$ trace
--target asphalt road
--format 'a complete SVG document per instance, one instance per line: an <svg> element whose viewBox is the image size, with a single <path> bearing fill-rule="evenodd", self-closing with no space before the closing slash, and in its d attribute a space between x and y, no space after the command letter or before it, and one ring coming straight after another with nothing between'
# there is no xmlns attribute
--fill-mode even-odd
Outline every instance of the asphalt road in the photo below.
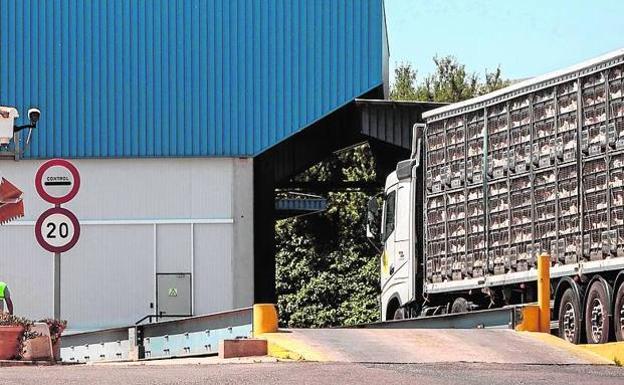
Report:
<svg viewBox="0 0 624 385"><path fill-rule="evenodd" d="M544 384L588 385L593 384L611 385L624 384L624 368L609 366L563 365L518 365L453 363L449 364L381 364L333 363L281 363L201 365L152 366L116 366L28 367L0 368L0 384L35 384L39 385L82 384L109 384L113 385L138 384L263 384L391 384L398 383L448 385L453 384L471 385Z"/></svg>

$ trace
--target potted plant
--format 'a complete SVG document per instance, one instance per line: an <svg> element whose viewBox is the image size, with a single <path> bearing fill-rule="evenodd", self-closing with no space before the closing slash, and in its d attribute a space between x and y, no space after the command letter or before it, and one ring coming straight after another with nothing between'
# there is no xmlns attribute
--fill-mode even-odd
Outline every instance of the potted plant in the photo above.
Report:
<svg viewBox="0 0 624 385"><path fill-rule="evenodd" d="M5 313L0 313L0 360L21 359L22 354L24 338L30 338L30 328L33 324L33 322L25 318L19 317Z"/></svg>
<svg viewBox="0 0 624 385"><path fill-rule="evenodd" d="M47 324L49 329L52 346L53 353L55 362L60 360L61 336L67 326L67 321L49 318L39 321Z"/></svg>

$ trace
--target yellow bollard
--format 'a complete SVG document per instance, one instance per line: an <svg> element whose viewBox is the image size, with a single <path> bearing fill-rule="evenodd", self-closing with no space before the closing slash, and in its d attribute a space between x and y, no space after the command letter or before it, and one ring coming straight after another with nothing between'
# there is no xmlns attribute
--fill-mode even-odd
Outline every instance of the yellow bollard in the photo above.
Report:
<svg viewBox="0 0 624 385"><path fill-rule="evenodd" d="M550 264L551 262L549 254L541 254L538 259L538 279L537 283L538 289L539 323L539 331L545 333L550 333Z"/></svg>
<svg viewBox="0 0 624 385"><path fill-rule="evenodd" d="M277 332L278 328L278 318L276 306L275 304L253 304L253 331L254 337L264 333L272 333Z"/></svg>
<svg viewBox="0 0 624 385"><path fill-rule="evenodd" d="M540 307L532 305L528 305L521 308L521 322L515 326L515 331L540 332Z"/></svg>

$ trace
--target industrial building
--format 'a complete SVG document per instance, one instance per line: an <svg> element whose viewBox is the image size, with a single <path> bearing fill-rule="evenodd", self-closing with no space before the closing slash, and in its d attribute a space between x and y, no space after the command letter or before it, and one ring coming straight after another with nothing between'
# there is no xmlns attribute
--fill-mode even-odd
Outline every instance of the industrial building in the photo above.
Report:
<svg viewBox="0 0 624 385"><path fill-rule="evenodd" d="M388 51L383 0L301 1L190 0L178 1L47 1L38 5L28 1L10 0L0 2L0 105L15 106L23 116L30 106L38 106L43 115L25 152L0 162L1 174L24 191L25 218L0 228L0 278L10 284L17 313L37 319L52 314L52 255L37 244L33 232L34 220L50 205L37 196L33 182L36 170L44 160L57 157L71 160L81 172L81 190L67 206L80 219L82 231L77 246L62 255L62 318L69 320L71 329L92 329L130 324L149 314L197 315L249 306L255 302L275 301L274 225L275 215L274 187L340 148L371 139L373 147L390 146L409 150L411 126L427 106L414 103L413 108L358 99L383 99L388 90ZM173 281L178 288L174 302L163 298ZM379 130L380 120L389 123Z"/></svg>

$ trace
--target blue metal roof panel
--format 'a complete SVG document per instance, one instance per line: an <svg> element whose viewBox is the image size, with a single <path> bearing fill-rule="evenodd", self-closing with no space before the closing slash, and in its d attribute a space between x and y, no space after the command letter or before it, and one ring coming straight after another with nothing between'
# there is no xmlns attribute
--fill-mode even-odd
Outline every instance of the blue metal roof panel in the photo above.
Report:
<svg viewBox="0 0 624 385"><path fill-rule="evenodd" d="M27 157L143 157L166 156L247 156L259 153L371 89L384 83L383 62L387 61L384 46L383 0L302 0L298 1L264 0L139 0L81 1L61 0L1 0L0 5L0 104L17 106L23 116L30 105L38 106L43 114Z"/></svg>

